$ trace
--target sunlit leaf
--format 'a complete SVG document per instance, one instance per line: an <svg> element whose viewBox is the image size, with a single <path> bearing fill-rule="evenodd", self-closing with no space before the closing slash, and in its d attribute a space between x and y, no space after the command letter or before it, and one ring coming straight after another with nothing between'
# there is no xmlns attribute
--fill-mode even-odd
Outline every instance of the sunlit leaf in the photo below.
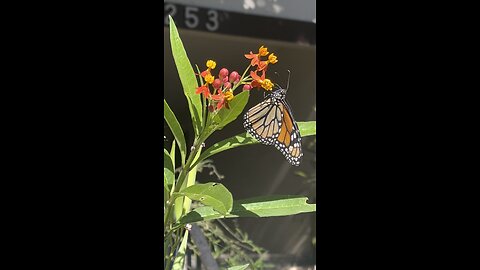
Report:
<svg viewBox="0 0 480 270"><path fill-rule="evenodd" d="M164 98L164 118L166 121L179 146L180 154L181 154L182 164L186 163L185 162L186 154L186 144L184 134L179 122L178 121L175 115L171 109L170 108L166 100Z"/></svg>
<svg viewBox="0 0 480 270"><path fill-rule="evenodd" d="M244 91L234 97L229 103L229 108L222 108L215 117L214 121L219 124L219 129L223 128L225 126L236 119L242 112L248 101L250 91Z"/></svg>
<svg viewBox="0 0 480 270"><path fill-rule="evenodd" d="M170 39L171 47L173 56L183 89L185 96L186 96L196 136L198 135L203 122L202 116L202 106L200 96L194 92L198 86L194 71L187 55L175 24L173 18L169 15Z"/></svg>
<svg viewBox="0 0 480 270"><path fill-rule="evenodd" d="M202 153L200 157L194 165L203 160L215 154L231 149L241 146L243 146L260 143L256 139L249 134L250 133L244 132L246 133L239 134L229 138L221 141L214 144ZM311 136L316 134L316 121L311 121L307 122L297 122L302 137Z"/></svg>
<svg viewBox="0 0 480 270"><path fill-rule="evenodd" d="M181 195L186 196L191 199L199 201L205 205L210 206L215 210L220 213L224 215L232 209L233 201L232 195L229 191L224 185L217 183L209 182L211 183L200 184L196 184L186 188L180 192L174 195L177 196Z"/></svg>
<svg viewBox="0 0 480 270"><path fill-rule="evenodd" d="M196 180L197 172L197 167L195 167L188 173L187 178L187 179L185 187L187 188L195 184ZM183 207L183 213L187 213L190 209L191 204L191 200L189 197L185 197L187 198L184 198ZM201 154L201 148L197 153L196 157L194 158L197 159Z"/></svg>
<svg viewBox="0 0 480 270"><path fill-rule="evenodd" d="M235 266L227 268L227 270L243 270L247 269L250 264L244 264L246 265Z"/></svg>
<svg viewBox="0 0 480 270"><path fill-rule="evenodd" d="M172 162L170 155L166 149L164 149L164 158L163 156L164 164L164 183L168 184L167 185L167 188L173 184L174 180L174 170Z"/></svg>
<svg viewBox="0 0 480 270"><path fill-rule="evenodd" d="M314 135L316 134L316 121L309 121L307 122L297 122L298 127L300 132L301 137L304 137Z"/></svg>
<svg viewBox="0 0 480 270"><path fill-rule="evenodd" d="M170 194L170 190L174 182L174 170L171 158L169 154L165 148L164 151L164 157L163 155L164 163L164 205L167 199L168 200Z"/></svg>
<svg viewBox="0 0 480 270"><path fill-rule="evenodd" d="M293 215L302 213L315 212L316 210L316 204L308 204L307 202L308 198L300 196L284 195L275 195L271 196L266 196L234 201L232 210L224 218L253 217L268 217ZM224 216L216 211L210 206L205 206L196 208L180 219L179 223L182 224L214 219L223 218Z"/></svg>

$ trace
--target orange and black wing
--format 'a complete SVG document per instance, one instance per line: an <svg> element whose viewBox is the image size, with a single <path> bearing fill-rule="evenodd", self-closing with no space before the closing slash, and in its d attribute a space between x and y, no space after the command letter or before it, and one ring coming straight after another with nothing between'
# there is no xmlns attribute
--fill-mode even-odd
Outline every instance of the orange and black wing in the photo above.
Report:
<svg viewBox="0 0 480 270"><path fill-rule="evenodd" d="M286 102L282 101L279 106L282 111L282 118L280 132L278 136L274 142L275 147L281 151L282 153L291 164L297 166L300 164L300 160L303 155L301 147L301 138L299 130L291 112L290 108Z"/></svg>
<svg viewBox="0 0 480 270"><path fill-rule="evenodd" d="M244 117L244 121L243 125L248 132L261 143L267 145L273 145L277 138L280 133L282 122L283 115L282 114L282 107L279 102L274 102L270 97L262 102L253 107L245 113Z"/></svg>

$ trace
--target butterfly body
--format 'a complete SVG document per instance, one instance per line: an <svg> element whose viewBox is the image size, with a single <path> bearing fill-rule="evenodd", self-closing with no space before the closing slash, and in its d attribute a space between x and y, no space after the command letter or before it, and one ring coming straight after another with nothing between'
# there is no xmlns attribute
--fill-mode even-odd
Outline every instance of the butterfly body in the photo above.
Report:
<svg viewBox="0 0 480 270"><path fill-rule="evenodd" d="M285 89L279 88L266 96L264 101L251 108L244 116L244 126L247 131L262 144L269 145L274 145L277 149L281 151L289 163L296 166L300 165L300 160L303 154L301 148L301 139L298 127L293 117L290 107L285 99L286 93Z"/></svg>

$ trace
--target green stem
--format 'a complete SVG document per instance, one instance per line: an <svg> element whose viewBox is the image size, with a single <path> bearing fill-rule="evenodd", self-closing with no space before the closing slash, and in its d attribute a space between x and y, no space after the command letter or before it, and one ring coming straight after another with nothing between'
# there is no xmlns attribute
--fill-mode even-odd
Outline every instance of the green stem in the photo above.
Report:
<svg viewBox="0 0 480 270"><path fill-rule="evenodd" d="M185 165L182 169L178 178L177 184L176 184L174 192L179 192L186 178L187 172L187 168L189 168L191 164L199 146L200 145L194 144L194 148L195 148L190 154L188 159ZM171 196L167 202L167 210L165 214L164 221L164 233L167 229L169 224L170 219L171 211L173 207L175 199L175 196Z"/></svg>
<svg viewBox="0 0 480 270"><path fill-rule="evenodd" d="M168 256L169 250L168 252L168 247L171 246L171 241L170 234L165 237L164 250L164 260L167 260L167 264L169 260Z"/></svg>
<svg viewBox="0 0 480 270"><path fill-rule="evenodd" d="M240 82L245 76L245 75L250 68L250 65L248 65L246 69L242 75Z"/></svg>
<svg viewBox="0 0 480 270"><path fill-rule="evenodd" d="M179 192L181 188L191 169L191 166L194 161L195 157L197 153L201 148L202 143L215 131L215 128L209 129L209 123L207 123L206 127L200 135L195 141L193 146L194 148L190 154L177 179L178 179L175 188L174 193ZM167 202L167 210L165 214L164 221L164 233L166 232L170 222L170 217L175 200L175 196L171 196ZM211 122L211 117L209 117L207 122Z"/></svg>
<svg viewBox="0 0 480 270"><path fill-rule="evenodd" d="M242 75L241 79L232 87L232 91L233 91L242 83L245 76L247 72L250 68L251 67L250 65L248 66L247 67Z"/></svg>

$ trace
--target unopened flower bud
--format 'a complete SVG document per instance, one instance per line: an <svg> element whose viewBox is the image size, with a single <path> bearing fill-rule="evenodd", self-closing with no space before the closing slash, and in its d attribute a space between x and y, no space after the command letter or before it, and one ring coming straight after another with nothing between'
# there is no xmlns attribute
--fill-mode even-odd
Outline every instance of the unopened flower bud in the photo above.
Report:
<svg viewBox="0 0 480 270"><path fill-rule="evenodd" d="M221 87L222 83L222 82L221 80L217 78L218 79L215 79L212 85L214 88L215 89L219 89Z"/></svg>
<svg viewBox="0 0 480 270"><path fill-rule="evenodd" d="M231 83L229 82L225 82L224 85L225 90L226 89L230 89L231 87Z"/></svg>
<svg viewBox="0 0 480 270"><path fill-rule="evenodd" d="M252 86L250 84L246 84L243 86L243 90L246 91L248 91L252 89Z"/></svg>
<svg viewBox="0 0 480 270"><path fill-rule="evenodd" d="M228 78L229 73L228 69L224 68L222 68L219 72L219 78L222 79L226 77Z"/></svg>
<svg viewBox="0 0 480 270"><path fill-rule="evenodd" d="M229 81L232 83L237 83L240 79L240 74L239 76L238 72L234 71L230 74L229 79Z"/></svg>

